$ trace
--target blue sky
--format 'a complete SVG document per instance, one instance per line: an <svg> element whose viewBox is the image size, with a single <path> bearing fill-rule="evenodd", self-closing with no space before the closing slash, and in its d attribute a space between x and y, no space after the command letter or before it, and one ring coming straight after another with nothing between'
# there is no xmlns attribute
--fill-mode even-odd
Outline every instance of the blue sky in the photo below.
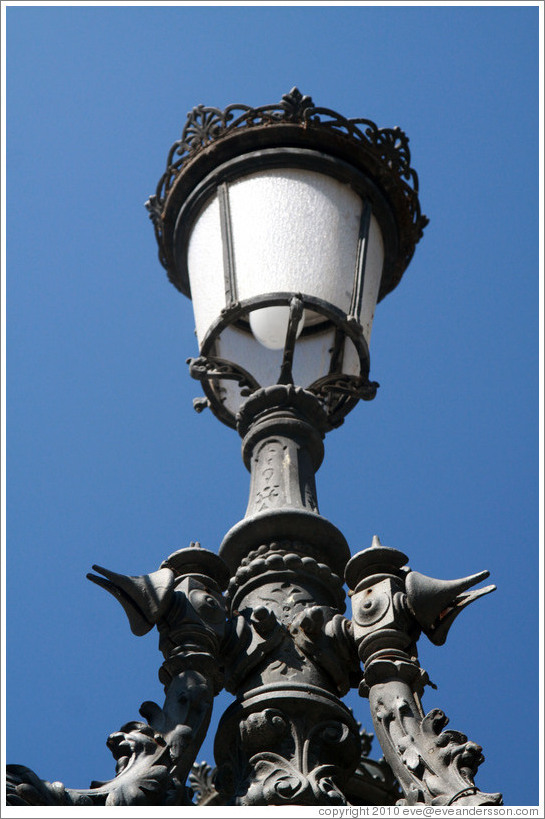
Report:
<svg viewBox="0 0 545 819"><path fill-rule="evenodd" d="M409 555L412 568L435 577L454 578L487 568L499 589L462 613L441 649L420 641L421 661L439 690L425 693L424 708L442 707L454 728L483 746L486 759L476 780L482 791L503 791L508 806L538 803L538 352L539 250L538 175L538 8L522 6L211 6L47 7L7 7L7 676L7 760L32 767L40 777L78 788L115 773L105 738L127 720L136 719L142 700L162 701L156 636L134 638L118 603L84 578L93 563L132 575L153 571L174 550L196 540L216 551L225 532L244 515L249 485L237 435L208 413L194 414L192 400L201 390L188 374L184 359L196 353L191 304L170 285L156 255L153 231L143 204L163 171L167 153L194 104L275 103L295 84L319 105L407 131L429 226L399 287L377 307L371 347L371 377L382 384L374 401L359 405L326 442L326 457L317 477L320 510L344 532L353 553L370 545L373 534ZM364 727L372 731L367 704L353 693L348 700ZM213 761L212 741L208 738L197 758ZM215 710L219 715L231 699L222 694Z"/></svg>

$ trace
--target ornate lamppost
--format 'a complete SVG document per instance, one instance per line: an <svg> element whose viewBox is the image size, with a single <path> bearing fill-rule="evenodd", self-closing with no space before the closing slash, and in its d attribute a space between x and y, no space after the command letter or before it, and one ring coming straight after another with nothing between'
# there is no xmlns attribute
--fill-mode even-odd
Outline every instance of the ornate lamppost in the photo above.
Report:
<svg viewBox="0 0 545 819"><path fill-rule="evenodd" d="M436 580L409 569L407 555L374 539L371 547L351 557L344 535L318 511L314 474L322 462L324 435L339 424L360 399L372 400L379 385L369 380L369 342L375 306L398 284L428 221L420 212L417 173L411 168L407 137L400 129L381 129L368 119L349 119L315 104L295 88L277 104L254 108L234 104L223 111L199 106L190 113L180 140L173 145L155 195L147 203L155 228L160 257L173 284L193 301L200 356L189 360L190 374L201 382L206 397L195 401L198 412L206 407L241 435L243 459L252 476L247 515L226 534L217 555L194 544L171 555L151 575L125 576L97 566L89 578L115 595L126 610L133 633L143 635L156 626L164 659L158 676L166 688L163 707L146 701L140 709L145 721L129 722L107 740L117 762L116 777L81 791L45 782L24 766L7 766L9 804L118 805L374 805L501 805L501 795L482 793L473 782L483 750L458 731L444 730L448 718L437 708L426 715L420 703L428 677L417 661L417 642L422 633L438 646L444 643L453 620L466 605L495 588L472 589L488 572L453 581ZM193 764L210 722L213 698L224 686L235 698L220 720L215 741L216 770ZM341 699L354 686L368 701L384 761L369 759L369 738ZM352 619L345 618L344 576L352 598Z"/></svg>

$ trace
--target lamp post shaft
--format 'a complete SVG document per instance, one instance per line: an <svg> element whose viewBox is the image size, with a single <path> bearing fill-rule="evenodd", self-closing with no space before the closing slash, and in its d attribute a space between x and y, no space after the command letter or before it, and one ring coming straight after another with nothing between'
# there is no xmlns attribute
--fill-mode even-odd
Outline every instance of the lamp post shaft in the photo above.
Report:
<svg viewBox="0 0 545 819"><path fill-rule="evenodd" d="M324 449L321 436L315 427L294 408L273 408L273 410L251 425L243 440L243 458L251 473L250 496L245 517L251 517L266 510L275 509L298 509L318 514L318 506L315 481L315 473L322 461Z"/></svg>
<svg viewBox="0 0 545 819"><path fill-rule="evenodd" d="M314 473L323 461L323 438L328 421L316 396L290 385L278 385L255 394L242 406L237 427L243 439L243 460L251 472L250 495L246 516L226 537L219 552L234 573L227 593L232 633L224 648L225 685L237 698L221 720L216 738L217 782L234 805L298 805L347 804L342 788L361 760L359 726L339 697L347 692L358 667L357 653L349 634L341 576L349 552L343 537L318 511Z"/></svg>
<svg viewBox="0 0 545 819"><path fill-rule="evenodd" d="M237 428L243 440L242 448L243 460L251 474L249 503L244 518L227 533L220 548L220 554L234 574L246 556L256 548L279 541L300 541L305 543L317 561L323 563L341 577L350 552L344 536L329 520L319 514L314 474L322 462L324 452L323 439L328 428L327 416L318 398L302 388L278 384L255 392L242 406L237 419Z"/></svg>

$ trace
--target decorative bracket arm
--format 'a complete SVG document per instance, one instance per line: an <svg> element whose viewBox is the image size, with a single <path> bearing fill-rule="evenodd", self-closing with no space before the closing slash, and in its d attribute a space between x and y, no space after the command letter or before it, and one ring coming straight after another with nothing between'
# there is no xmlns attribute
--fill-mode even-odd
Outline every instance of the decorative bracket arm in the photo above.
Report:
<svg viewBox="0 0 545 819"><path fill-rule="evenodd" d="M413 572L406 566L407 558L401 551L381 546L378 538L374 538L372 547L359 553L346 566L346 579L351 591L353 615L352 630L359 655L364 664L364 676L360 689L361 696L368 696L377 737L385 756L405 794L402 804L457 805L502 805L501 793L489 794L479 791L473 781L483 759L482 748L457 731L443 731L449 719L437 708L425 715L420 702L424 686L429 681L417 658L416 643L422 630L437 645L444 643L448 631L457 614L473 600L495 589L491 586L470 592L466 591L489 574L484 572L460 580L442 581Z"/></svg>
<svg viewBox="0 0 545 819"><path fill-rule="evenodd" d="M68 789L58 782L50 783L39 779L30 769L20 765L8 766L7 800L10 805L189 805L192 794L185 784L209 725L214 696L223 685L218 660L226 625L226 609L222 594L229 580L229 570L218 556L201 548L197 543L188 548L174 553L152 574L133 577L122 575L94 566L104 576L88 575L91 580L113 594L126 611L133 634L143 635L156 625L160 635L159 646L165 658L158 676L165 687L165 701L162 707L151 701L143 703L139 712L148 722L131 721L108 738L107 744L116 760L116 777L108 782L93 782L88 790Z"/></svg>

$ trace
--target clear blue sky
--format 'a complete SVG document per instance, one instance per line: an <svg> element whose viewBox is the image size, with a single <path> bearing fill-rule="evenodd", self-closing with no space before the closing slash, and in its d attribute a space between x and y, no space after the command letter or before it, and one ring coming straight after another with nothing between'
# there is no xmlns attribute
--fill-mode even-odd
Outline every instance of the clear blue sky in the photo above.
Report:
<svg viewBox="0 0 545 819"><path fill-rule="evenodd" d="M441 649L421 641L421 659L439 690L425 693L424 708L442 707L454 728L483 746L486 759L476 780L482 791L503 791L507 805L536 805L538 793L538 11L536 7L331 6L269 7L46 7L7 8L7 439L7 761L29 765L43 778L82 788L115 772L105 738L128 720L136 719L142 700L162 701L156 636L133 637L119 603L84 578L93 562L130 575L153 571L169 553L195 539L213 551L245 510L249 485L237 435L209 414L195 415L191 400L201 389L188 375L184 359L196 353L191 304L170 285L157 259L153 230L143 206L164 168L167 153L193 105L262 104L278 101L294 84L321 105L407 131L421 186L421 204L431 222L400 285L377 309L371 347L371 377L382 384L375 401L359 405L340 429L327 436L325 461L317 476L320 510L344 532L353 553L370 545L373 534L409 555L412 568L437 577L454 578L488 568L499 589L462 613ZM372 731L366 700L348 698L363 726ZM197 757L214 761L209 739ZM217 713L231 700L221 696Z"/></svg>

